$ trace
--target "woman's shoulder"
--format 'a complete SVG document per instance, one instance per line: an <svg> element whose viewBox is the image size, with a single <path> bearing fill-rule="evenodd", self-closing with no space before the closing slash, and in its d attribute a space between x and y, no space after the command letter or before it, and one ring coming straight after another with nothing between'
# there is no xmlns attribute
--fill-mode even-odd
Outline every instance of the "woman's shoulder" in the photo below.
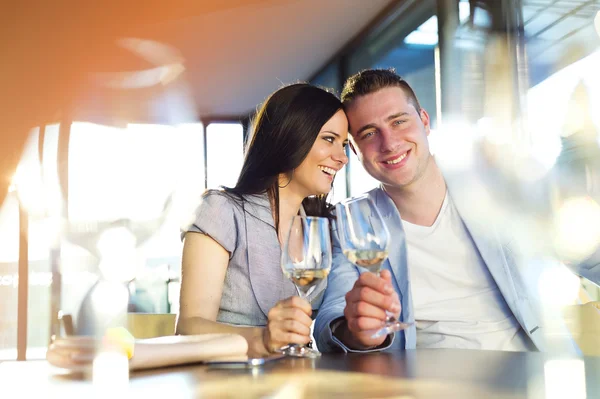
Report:
<svg viewBox="0 0 600 399"><path fill-rule="evenodd" d="M199 232L210 236L228 251L232 254L235 249L239 232L239 226L243 217L241 207L235 195L224 190L212 189L204 192L189 223L182 230L182 239L187 232Z"/></svg>
<svg viewBox="0 0 600 399"><path fill-rule="evenodd" d="M229 212L233 211L236 213L240 213L243 207L244 197L229 191L222 189L208 189L202 194L199 206L201 208L209 208L217 212Z"/></svg>

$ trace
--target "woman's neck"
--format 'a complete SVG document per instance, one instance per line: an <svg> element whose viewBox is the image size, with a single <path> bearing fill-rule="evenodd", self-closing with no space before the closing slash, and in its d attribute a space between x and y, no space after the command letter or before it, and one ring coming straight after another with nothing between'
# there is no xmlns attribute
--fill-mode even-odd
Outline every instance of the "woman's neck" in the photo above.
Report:
<svg viewBox="0 0 600 399"><path fill-rule="evenodd" d="M292 221L293 217L298 215L304 196L296 192L288 185L287 187L279 188L279 215L278 233L280 244L283 244L287 238L288 231ZM273 207L273 212L275 212L275 207Z"/></svg>

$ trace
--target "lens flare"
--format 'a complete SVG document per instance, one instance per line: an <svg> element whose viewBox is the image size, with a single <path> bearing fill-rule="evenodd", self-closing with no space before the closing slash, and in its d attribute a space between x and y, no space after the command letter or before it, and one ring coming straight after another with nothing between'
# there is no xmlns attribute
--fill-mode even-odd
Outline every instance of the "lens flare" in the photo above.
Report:
<svg viewBox="0 0 600 399"><path fill-rule="evenodd" d="M583 260L592 254L596 249L600 243L600 205L590 197L577 197L565 201L558 211L555 220L555 234L554 238L555 248L558 254L562 259L569 260L574 262Z"/></svg>
<svg viewBox="0 0 600 399"><path fill-rule="evenodd" d="M579 359L557 359L547 361L544 366L545 386L546 399L570 398L577 399L582 398L586 398L585 367L583 360Z"/></svg>
<svg viewBox="0 0 600 399"><path fill-rule="evenodd" d="M580 281L578 277L569 270L563 264L557 264L552 267L548 267L541 273L538 284L539 295L544 305L553 308L574 304L577 298L580 286Z"/></svg>
<svg viewBox="0 0 600 399"><path fill-rule="evenodd" d="M101 352L94 358L93 365L92 377L94 389L98 397L125 397L128 389L129 375L129 366L127 356L121 353L113 352Z"/></svg>

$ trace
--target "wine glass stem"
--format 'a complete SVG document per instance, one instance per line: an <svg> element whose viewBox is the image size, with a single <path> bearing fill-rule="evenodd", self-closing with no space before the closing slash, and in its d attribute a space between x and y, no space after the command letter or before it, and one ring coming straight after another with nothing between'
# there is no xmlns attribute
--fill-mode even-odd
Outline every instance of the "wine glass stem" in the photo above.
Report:
<svg viewBox="0 0 600 399"><path fill-rule="evenodd" d="M386 315L386 322L389 323L393 323L397 321L397 318L389 311L387 310L385 311ZM381 277L381 270L377 270L379 271L373 272L379 277Z"/></svg>
<svg viewBox="0 0 600 399"><path fill-rule="evenodd" d="M299 297L306 300L309 304L311 304L311 300L309 299L309 295L305 294L295 283L294 286L297 292ZM303 345L296 344L292 344L295 346L299 349L306 347L312 347L312 340L307 345L301 344Z"/></svg>

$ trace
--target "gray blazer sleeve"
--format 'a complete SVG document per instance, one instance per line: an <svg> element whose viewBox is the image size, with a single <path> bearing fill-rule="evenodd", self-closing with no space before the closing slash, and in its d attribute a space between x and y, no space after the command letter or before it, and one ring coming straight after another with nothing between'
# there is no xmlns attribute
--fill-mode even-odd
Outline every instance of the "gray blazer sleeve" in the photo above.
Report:
<svg viewBox="0 0 600 399"><path fill-rule="evenodd" d="M202 200L195 212L195 221L187 228L186 232L196 232L208 235L228 251L231 257L237 245L238 215L237 204L225 194L216 190L209 190L202 196Z"/></svg>
<svg viewBox="0 0 600 399"><path fill-rule="evenodd" d="M338 338L333 335L332 325L339 319L344 317L344 310L346 303L345 296L353 287L360 274L358 268L348 260L343 254L338 240L336 224L333 222L332 246L333 262L331 271L328 277L327 286L321 306L315 322L314 335L319 350L323 352L359 352L363 353L388 349L393 343L393 335L387 339L382 346L371 350L355 350L348 347L341 342Z"/></svg>

